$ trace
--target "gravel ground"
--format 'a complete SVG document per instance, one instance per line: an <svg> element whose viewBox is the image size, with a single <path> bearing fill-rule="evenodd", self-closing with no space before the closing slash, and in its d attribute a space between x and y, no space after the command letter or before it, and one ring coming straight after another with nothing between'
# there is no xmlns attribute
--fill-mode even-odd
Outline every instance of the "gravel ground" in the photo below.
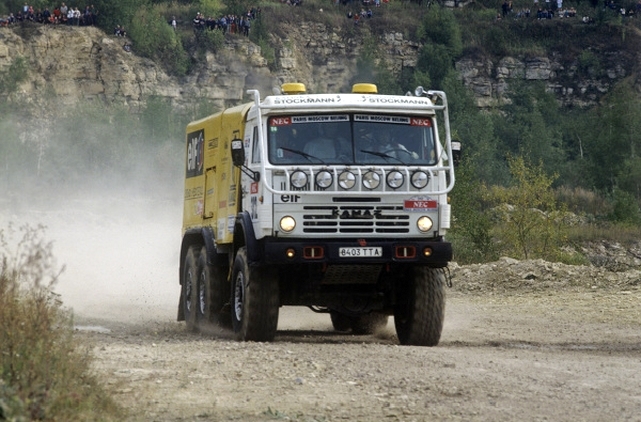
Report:
<svg viewBox="0 0 641 422"><path fill-rule="evenodd" d="M444 331L439 346L432 348L398 346L391 320L387 329L374 336L356 336L333 332L329 317L301 308L282 308L277 339L272 343L238 343L226 332L192 334L180 323L165 321L84 320L79 335L93 345L97 368L117 391L117 399L130 411L130 420L179 421L183 420L242 421L292 420L299 421L376 421L491 420L498 421L531 420L578 421L641 420L641 331L640 306L641 292L637 289L577 287L560 289L511 288L497 292L475 286L472 293L464 282L465 266L454 271L455 288L449 290Z"/></svg>

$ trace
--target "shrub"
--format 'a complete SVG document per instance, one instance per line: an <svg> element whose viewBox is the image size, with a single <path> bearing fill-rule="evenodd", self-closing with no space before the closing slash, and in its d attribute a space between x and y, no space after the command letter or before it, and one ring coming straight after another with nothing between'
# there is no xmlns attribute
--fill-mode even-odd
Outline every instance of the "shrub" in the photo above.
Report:
<svg viewBox="0 0 641 422"><path fill-rule="evenodd" d="M512 157L508 159L510 169L514 182L511 187L502 187L496 186L491 189L491 196L500 206L497 215L500 221L496 229L496 234L506 246L506 250L520 258L549 258L555 255L565 239L563 232L563 213L559 212L551 186L556 177L545 174L542 163L536 166L529 165L523 157Z"/></svg>
<svg viewBox="0 0 641 422"><path fill-rule="evenodd" d="M50 245L43 240L43 228L21 227L22 236L16 246L12 245L13 226L5 230L0 230L0 339L0 420L117 420L123 417L122 412L90 369L91 357L74 339L71 313L63 308L53 289L61 270L56 269Z"/></svg>

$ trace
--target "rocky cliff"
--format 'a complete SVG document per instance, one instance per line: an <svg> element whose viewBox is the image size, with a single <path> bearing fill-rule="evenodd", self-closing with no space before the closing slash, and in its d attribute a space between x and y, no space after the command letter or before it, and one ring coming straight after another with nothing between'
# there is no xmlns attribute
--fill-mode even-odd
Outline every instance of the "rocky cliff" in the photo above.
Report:
<svg viewBox="0 0 641 422"><path fill-rule="evenodd" d="M27 101L51 110L51 102L73 104L82 99L97 100L125 104L135 112L150 95L165 97L179 110L198 100L206 99L220 106L232 104L242 100L246 89L257 88L265 95L285 81L299 81L305 83L311 92L342 91L354 73L363 37L373 36L366 27L356 36L348 36L319 23L306 22L288 30L284 38L273 34L271 41L276 53L276 62L271 71L257 46L244 37L228 36L224 48L215 54L210 52L186 78L171 78L153 61L139 57L123 48L125 39L108 35L94 27L57 27L34 25L0 28L0 69L4 69L20 55L28 60L29 78L8 101ZM497 59L486 57L463 57L455 65L463 80L473 92L480 107L491 107L505 98L506 89L513 80L542 81L566 105L587 106L593 104L619 80L636 74L641 62L641 53L633 55L615 51L605 53L598 73L588 68L578 72L580 65L577 60L554 54L536 57L504 57ZM400 33L388 33L380 38L380 46L386 58L383 62L395 73L406 67L414 67L420 45L407 39Z"/></svg>

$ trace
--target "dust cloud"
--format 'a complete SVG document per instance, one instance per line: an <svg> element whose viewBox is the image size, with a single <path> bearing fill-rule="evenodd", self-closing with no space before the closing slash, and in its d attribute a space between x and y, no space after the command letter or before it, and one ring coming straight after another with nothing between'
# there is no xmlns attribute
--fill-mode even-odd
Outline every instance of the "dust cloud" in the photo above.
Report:
<svg viewBox="0 0 641 422"><path fill-rule="evenodd" d="M175 200L164 200L139 194L120 195L116 192L96 191L83 195L76 194L73 198L51 198L47 207L43 204L33 207L21 206L18 210L4 209L1 215L2 226L45 225L44 240L53 242L53 253L59 267L66 266L55 287L65 306L73 309L76 321L144 322L150 320L175 320L179 293L178 268L182 209L178 192Z"/></svg>

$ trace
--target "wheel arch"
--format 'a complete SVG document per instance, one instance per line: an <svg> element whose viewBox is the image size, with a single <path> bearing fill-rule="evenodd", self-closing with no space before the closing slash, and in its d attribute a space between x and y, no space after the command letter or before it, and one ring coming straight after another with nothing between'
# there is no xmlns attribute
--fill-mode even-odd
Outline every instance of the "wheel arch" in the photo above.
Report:
<svg viewBox="0 0 641 422"><path fill-rule="evenodd" d="M251 219L249 213L245 211L238 214L236 220L234 231L233 244L234 242L234 257L240 247L246 246L248 263L252 264L261 260L261 254L259 242L256 239Z"/></svg>

